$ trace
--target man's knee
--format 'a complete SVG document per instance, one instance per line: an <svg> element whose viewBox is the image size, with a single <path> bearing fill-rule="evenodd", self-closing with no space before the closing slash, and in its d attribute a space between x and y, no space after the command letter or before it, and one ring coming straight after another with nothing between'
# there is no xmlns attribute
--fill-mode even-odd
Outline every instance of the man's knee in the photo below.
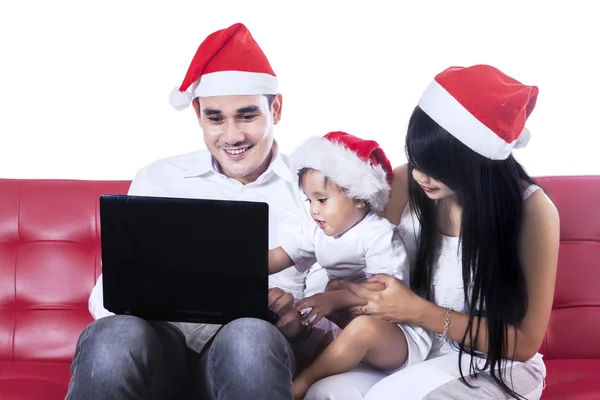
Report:
<svg viewBox="0 0 600 400"><path fill-rule="evenodd" d="M276 327L270 323L263 320L251 318L240 318L225 325L218 333L211 347L211 351L213 359L222 357L229 360L236 360L236 363L252 365L257 361L275 356L278 359L289 360L292 356L291 348L285 338Z"/></svg>
<svg viewBox="0 0 600 400"><path fill-rule="evenodd" d="M243 393L249 398L292 398L292 379L295 360L292 350L284 336L271 323L257 319L243 318L230 322L221 328L207 352L203 357L203 365L206 370L206 382L200 382L207 386L211 392L218 393L224 398L230 396L238 399L239 393Z"/></svg>
<svg viewBox="0 0 600 400"><path fill-rule="evenodd" d="M95 367L112 369L121 357L128 357L132 355L144 357L148 350L154 348L160 348L160 343L152 327L148 322L136 317L128 316L110 316L92 322L80 335L77 345L75 358L80 362L89 359L93 360Z"/></svg>

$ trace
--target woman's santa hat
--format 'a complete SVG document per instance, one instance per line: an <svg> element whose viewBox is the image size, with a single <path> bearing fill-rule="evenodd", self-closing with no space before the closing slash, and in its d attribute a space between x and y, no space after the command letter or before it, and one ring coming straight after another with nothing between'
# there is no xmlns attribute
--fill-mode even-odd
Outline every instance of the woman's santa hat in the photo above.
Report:
<svg viewBox="0 0 600 400"><path fill-rule="evenodd" d="M437 75L421 97L419 105L422 110L443 128L472 150L489 159L502 160L507 159L513 148L526 147L531 135L525 126L526 120L534 109L539 91L536 86L527 86L506 75L496 68L488 65L476 65L469 67L451 67Z"/></svg>
<svg viewBox="0 0 600 400"><path fill-rule="evenodd" d="M304 142L291 156L292 168L297 171L306 168L318 170L334 183L344 189L350 198L367 201L376 212L384 210L390 195L390 185L393 178L393 171L391 165L384 152L375 141L362 139L344 132L329 132L323 137L313 137Z"/></svg>
<svg viewBox="0 0 600 400"><path fill-rule="evenodd" d="M246 27L240 23L236 23L228 28L214 32L201 43L189 67L186 75L181 85L173 89L170 96L170 104L178 110L183 110L189 106L193 98L230 95L266 95L278 93L278 80L265 55Z"/></svg>

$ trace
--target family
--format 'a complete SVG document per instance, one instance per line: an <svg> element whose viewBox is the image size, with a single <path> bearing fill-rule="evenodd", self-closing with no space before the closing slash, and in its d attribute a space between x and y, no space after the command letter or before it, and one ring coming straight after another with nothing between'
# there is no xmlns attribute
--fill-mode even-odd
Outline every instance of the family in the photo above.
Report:
<svg viewBox="0 0 600 400"><path fill-rule="evenodd" d="M110 314L103 306L101 275L91 294L88 307L95 320L80 334L73 361L67 399L262 399L356 400L417 399L540 399L547 373L539 349L547 327L553 300L559 244L559 217L552 202L513 156L511 150L526 146L530 135L525 125L537 102L538 87L525 85L490 65L450 67L436 75L415 104L404 138L408 163L394 168L377 142L345 132L318 132L288 156L280 154L273 130L282 117L283 96L278 92L278 80L263 52L243 23L211 33L200 45L181 84L171 94L169 103L179 111L193 105L207 149L156 161L140 170L131 184L129 195L257 201L269 203L269 307L278 317L273 323L244 317L222 326L148 321L136 317Z"/></svg>

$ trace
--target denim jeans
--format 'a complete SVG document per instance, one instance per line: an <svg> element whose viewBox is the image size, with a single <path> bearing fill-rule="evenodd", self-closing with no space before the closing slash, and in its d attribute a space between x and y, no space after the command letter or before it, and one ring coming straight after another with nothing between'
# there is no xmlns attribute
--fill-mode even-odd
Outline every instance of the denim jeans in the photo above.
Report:
<svg viewBox="0 0 600 400"><path fill-rule="evenodd" d="M292 399L292 380L295 362L291 347L281 333L270 323L255 319L240 319L227 324L218 332L209 348L200 355L186 346L186 339L178 329L167 323L146 321L133 316L110 316L91 323L80 335L71 368L71 379L66 400L104 400L205 399L210 400L253 399Z"/></svg>

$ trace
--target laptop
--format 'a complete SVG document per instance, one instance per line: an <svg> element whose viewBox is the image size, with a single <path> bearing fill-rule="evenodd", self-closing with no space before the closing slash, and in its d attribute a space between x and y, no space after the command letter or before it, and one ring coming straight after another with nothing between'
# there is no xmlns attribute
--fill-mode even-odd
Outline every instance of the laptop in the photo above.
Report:
<svg viewBox="0 0 600 400"><path fill-rule="evenodd" d="M260 202L232 201L116 195L103 195L99 198L104 305L107 310L117 314L136 316L147 320L223 324L242 317L248 317L271 320L268 303L268 204Z"/></svg>

